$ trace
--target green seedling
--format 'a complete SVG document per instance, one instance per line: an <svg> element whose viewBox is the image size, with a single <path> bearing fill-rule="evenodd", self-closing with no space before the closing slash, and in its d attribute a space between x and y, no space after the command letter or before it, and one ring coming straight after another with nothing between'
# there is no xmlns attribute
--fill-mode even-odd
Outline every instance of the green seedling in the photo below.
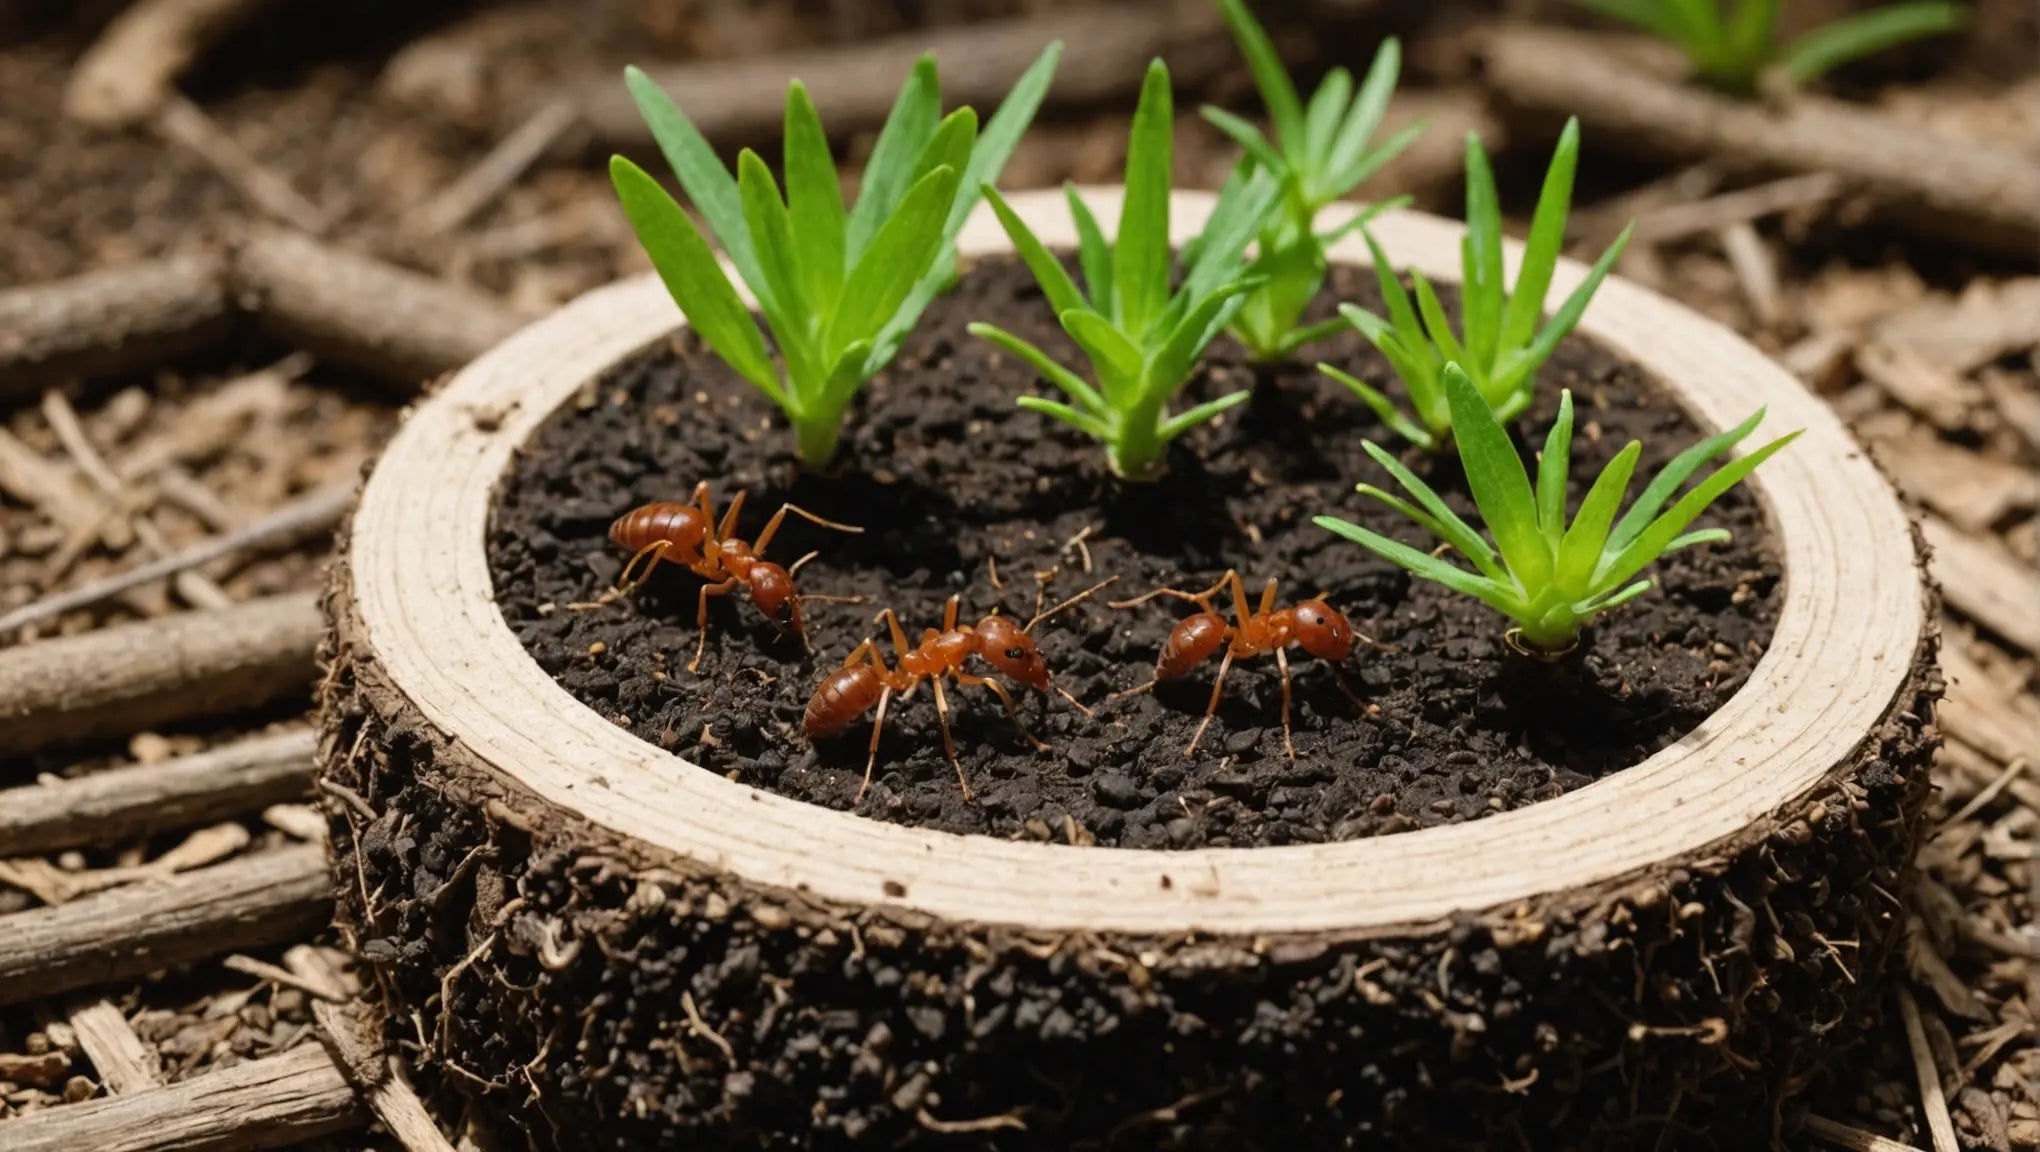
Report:
<svg viewBox="0 0 2040 1152"><path fill-rule="evenodd" d="M802 83L790 83L784 114L784 193L764 161L748 148L740 154L734 179L690 120L641 70L626 70L628 88L680 183L757 303L781 362L776 367L759 327L694 222L651 176L621 155L611 160L611 177L626 214L669 292L708 348L783 410L795 432L799 457L808 468L823 469L835 455L846 411L863 383L888 364L929 303L956 277L954 239L983 188L995 181L1036 111L1053 75L1061 46L1052 44L1022 76L980 134L975 113L966 107L941 117L938 74L932 56L923 56L904 83L877 140L854 205L848 209L821 121Z"/></svg>
<svg viewBox="0 0 2040 1152"><path fill-rule="evenodd" d="M1734 428L1705 439L1678 455L1654 478L1618 522L1616 516L1635 469L1642 445L1632 440L1599 474L1568 525L1565 502L1574 418L1570 393L1565 393L1532 482L1507 432L1466 374L1449 364L1442 374L1455 421L1457 450L1475 503L1493 544L1452 511L1433 489L1374 442L1364 447L1415 502L1363 483L1357 490L1398 510L1471 562L1474 572L1336 517L1318 516L1313 522L1416 574L1484 602L1515 623L1507 637L1519 650L1547 658L1562 656L1577 645L1581 629L1593 618L1651 589L1654 579L1633 579L1662 556L1681 549L1730 539L1724 529L1685 530L1706 508L1799 434L1796 430L1724 465L1673 502L1674 493L1699 469L1746 438L1763 418L1762 410Z"/></svg>
<svg viewBox="0 0 2040 1152"><path fill-rule="evenodd" d="M1379 243L1363 228L1389 315L1386 319L1351 304L1341 306L1341 315L1383 353L1408 391L1410 411L1406 414L1376 388L1328 364L1319 369L1351 390L1399 435L1429 450L1442 450L1449 441L1454 415L1441 379L1447 363L1460 364L1500 421L1508 421L1528 409L1534 394L1535 373L1577 322L1631 235L1627 226L1548 321L1543 318L1544 302L1561 253L1578 157L1579 131L1576 118L1564 128L1543 182L1513 290L1504 284L1501 214L1492 170L1478 136L1469 133L1466 146L1467 226L1462 241L1462 335L1455 335L1430 281L1412 269L1415 307Z"/></svg>
<svg viewBox="0 0 2040 1152"><path fill-rule="evenodd" d="M1966 6L1941 0L1911 0L1844 16L1782 43L1777 38L1780 0L1574 0L1586 8L1641 27L1675 44L1686 55L1698 80L1732 95L1753 96L1763 88L1766 76L1775 74L1792 86L1802 85L1844 64L1914 40L1960 30L1969 20Z"/></svg>
<svg viewBox="0 0 2040 1152"><path fill-rule="evenodd" d="M1322 287L1326 272L1326 246L1380 212L1409 202L1407 196L1369 206L1332 231L1321 235L1314 228L1320 209L1345 196L1402 152L1422 132L1422 124L1408 126L1376 147L1369 148L1397 82L1401 59L1398 40L1383 41L1356 93L1352 74L1342 67L1331 70L1305 106L1266 33L1242 0L1219 0L1221 8L1253 76L1269 118L1273 142L1245 118L1207 105L1201 115L1239 144L1246 154L1234 179L1248 179L1257 170L1273 175L1283 187L1280 201L1261 230L1255 269L1267 282L1248 295L1230 329L1257 360L1286 359L1305 344L1332 334L1343 326L1336 320L1302 326L1301 316Z"/></svg>
<svg viewBox="0 0 2040 1152"><path fill-rule="evenodd" d="M1208 343L1224 330L1260 279L1243 274L1242 255L1279 191L1274 180L1264 175L1238 184L1222 197L1198 239L1175 292L1171 293L1170 196L1173 109L1168 70L1156 59L1147 72L1131 129L1123 203L1116 237L1108 244L1094 215L1072 187L1064 189L1078 233L1083 289L993 189L986 195L1017 250L1043 289L1063 328L1091 362L1095 386L1030 343L990 324L971 324L970 332L1019 356L1068 397L1068 404L1036 395L1019 397L1019 405L1062 421L1105 443L1112 472L1125 479L1146 480L1160 474L1168 442L1249 398L1248 391L1235 392L1171 416L1167 406L1190 377Z"/></svg>

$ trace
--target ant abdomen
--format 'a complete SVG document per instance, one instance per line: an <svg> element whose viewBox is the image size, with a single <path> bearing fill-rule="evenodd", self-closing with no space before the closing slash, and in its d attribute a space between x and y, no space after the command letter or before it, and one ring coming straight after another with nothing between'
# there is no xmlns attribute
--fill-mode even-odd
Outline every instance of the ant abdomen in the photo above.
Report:
<svg viewBox="0 0 2040 1152"><path fill-rule="evenodd" d="M1173 628L1156 664L1157 679L1172 679L1185 675L1206 660L1228 641L1230 629L1221 617L1211 613L1199 613L1183 619Z"/></svg>
<svg viewBox="0 0 2040 1152"><path fill-rule="evenodd" d="M692 504L676 502L654 502L637 507L614 521L609 529L609 539L618 546L636 552L661 540L684 551L697 550L705 538L709 527L706 517Z"/></svg>
<svg viewBox="0 0 2040 1152"><path fill-rule="evenodd" d="M804 712L804 730L811 739L825 738L839 734L875 705L886 687L880 677L868 663L840 668L826 677L811 697Z"/></svg>

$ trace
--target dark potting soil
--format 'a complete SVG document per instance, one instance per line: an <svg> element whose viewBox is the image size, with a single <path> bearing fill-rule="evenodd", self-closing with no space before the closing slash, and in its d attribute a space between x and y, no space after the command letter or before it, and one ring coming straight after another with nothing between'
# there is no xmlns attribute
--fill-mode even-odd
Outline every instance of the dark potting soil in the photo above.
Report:
<svg viewBox="0 0 2040 1152"><path fill-rule="evenodd" d="M969 321L991 321L1079 364L1032 280L1016 261L980 263L931 308L892 366L868 385L850 415L837 467L827 476L800 472L780 413L690 338L624 364L554 416L504 479L488 548L500 610L542 667L581 701L640 736L734 780L832 808L851 809L865 767L870 717L815 745L803 735L802 712L817 683L868 635L894 660L875 613L893 606L914 642L958 593L966 622L997 609L1024 622L1034 612L1039 573L1051 605L1111 576L1117 583L1036 629L1056 684L1096 711L1089 718L1058 696L1016 689L1024 720L1052 750L1029 747L989 691L946 684L959 759L975 796L967 801L945 757L930 692L891 702L864 816L951 831L1147 848L1271 845L1377 835L1472 819L1550 798L1637 763L1687 733L1742 685L1773 631L1780 568L1754 493L1731 491L1699 523L1731 529L1732 543L1677 553L1654 568L1660 587L1596 622L1571 660L1547 666L1509 652L1504 618L1313 526L1312 515L1334 513L1425 549L1437 543L1352 487L1390 481L1362 450L1363 439L1399 446L1354 396L1305 365L1255 369L1228 339L1217 343L1177 406L1253 386L1253 402L1174 444L1167 476L1146 486L1112 480L1099 444L1012 403L1016 395L1049 391L1026 366L965 333ZM705 478L721 509L739 488L749 492L737 535L749 540L784 501L866 530L845 536L789 516L768 553L783 563L815 551L797 578L807 595L864 596L862 604L807 602L811 655L777 633L742 594L714 600L701 674L690 674L699 578L671 564L630 597L589 610L628 558L605 537L612 519L645 501L685 500ZM1279 676L1272 657L1235 663L1196 755L1184 755L1208 701L1218 659L1147 694L1107 698L1149 681L1160 646L1191 606L1167 598L1120 610L1107 605L1162 586L1205 589L1236 566L1253 596L1273 577L1283 606L1320 593L1388 650L1359 645L1343 670L1358 705L1328 666L1292 648L1294 761L1282 749ZM1541 371L1538 408L1516 431L1540 447L1565 386L1578 409L1570 506L1629 439L1645 444L1634 490L1701 431L1642 370L1575 334ZM1355 333L1305 351L1399 395L1385 361ZM1401 458L1471 515L1457 463L1410 449ZM1371 273L1337 270L1325 297L1380 307Z"/></svg>

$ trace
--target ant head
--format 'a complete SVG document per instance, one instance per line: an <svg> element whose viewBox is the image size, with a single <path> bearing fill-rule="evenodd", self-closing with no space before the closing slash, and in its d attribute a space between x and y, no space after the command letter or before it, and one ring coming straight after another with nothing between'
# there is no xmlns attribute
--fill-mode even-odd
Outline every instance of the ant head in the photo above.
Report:
<svg viewBox="0 0 2040 1152"><path fill-rule="evenodd" d="M1033 637L1007 617L992 615L980 622L975 630L979 638L979 652L998 672L1008 678L1038 690L1046 690L1050 684L1050 673L1039 652Z"/></svg>
<svg viewBox="0 0 2040 1152"><path fill-rule="evenodd" d="M1351 653L1354 641L1354 629L1343 615L1320 600L1309 600L1298 604L1294 609L1295 637L1299 645L1315 657L1335 662L1344 661Z"/></svg>
<svg viewBox="0 0 2040 1152"><path fill-rule="evenodd" d="M749 573L750 595L755 605L776 624L791 625L796 632L800 630L796 588L792 578L786 569L775 563L760 561L752 566Z"/></svg>

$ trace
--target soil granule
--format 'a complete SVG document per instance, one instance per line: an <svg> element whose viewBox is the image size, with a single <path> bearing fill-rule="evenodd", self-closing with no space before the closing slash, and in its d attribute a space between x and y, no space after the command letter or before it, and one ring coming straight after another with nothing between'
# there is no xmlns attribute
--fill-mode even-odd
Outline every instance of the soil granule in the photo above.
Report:
<svg viewBox="0 0 2040 1152"><path fill-rule="evenodd" d="M1051 604L1114 576L1111 588L1040 625L1036 635L1057 685L1096 711L1088 718L1057 696L1017 690L1023 719L1053 750L1031 749L989 692L946 684L959 759L976 797L966 801L945 755L929 692L892 702L863 816L942 830L1144 848L1269 845L1356 838L1469 820L1554 797L1639 762L1692 729L1743 684L1775 626L1779 565L1755 493L1733 490L1695 525L1728 527L1735 540L1674 555L1651 570L1660 587L1597 621L1572 659L1553 667L1510 653L1502 617L1315 527L1310 516L1331 512L1422 548L1437 544L1352 485L1392 483L1361 449L1366 438L1388 446L1466 515L1473 510L1456 462L1402 447L1350 393L1305 365L1253 366L1228 338L1217 343L1175 407L1253 386L1254 401L1175 443L1167 476L1147 486L1113 481L1098 443L1013 404L1015 395L1049 390L1025 365L965 333L969 321L991 321L1080 366L1024 267L1000 258L979 263L932 306L891 367L868 385L850 415L837 465L828 476L800 472L782 415L689 336L622 365L552 417L503 480L488 548L500 611L547 673L603 717L730 779L831 808L851 809L865 767L869 718L814 746L800 723L813 688L867 635L895 657L874 614L890 605L915 641L958 593L965 622L995 610L1026 620L1042 590ZM721 510L739 488L749 493L737 535L749 540L783 501L866 529L851 537L788 517L768 554L784 564L814 550L797 581L808 595L864 596L859 604L807 602L811 655L773 629L741 593L713 601L701 674L690 674L699 578L671 564L630 597L590 609L628 558L605 538L611 520L642 502L685 499L706 478ZM1184 754L1208 701L1217 660L1150 693L1107 699L1146 682L1171 627L1194 608L1168 598L1121 610L1107 605L1161 586L1207 589L1234 566L1253 595L1273 576L1281 606L1320 593L1387 651L1359 644L1343 672L1358 706L1324 664L1292 647L1294 762L1282 750L1279 677L1272 657L1234 663L1218 711L1194 757ZM1703 434L1657 382L1607 349L1574 334L1542 369L1536 410L1516 424L1520 443L1541 446L1564 386L1578 411L1569 508L1628 440L1644 441L1633 497L1651 473ZM1350 332L1305 351L1400 395L1384 358ZM1370 271L1336 269L1319 314L1337 298L1380 309Z"/></svg>

